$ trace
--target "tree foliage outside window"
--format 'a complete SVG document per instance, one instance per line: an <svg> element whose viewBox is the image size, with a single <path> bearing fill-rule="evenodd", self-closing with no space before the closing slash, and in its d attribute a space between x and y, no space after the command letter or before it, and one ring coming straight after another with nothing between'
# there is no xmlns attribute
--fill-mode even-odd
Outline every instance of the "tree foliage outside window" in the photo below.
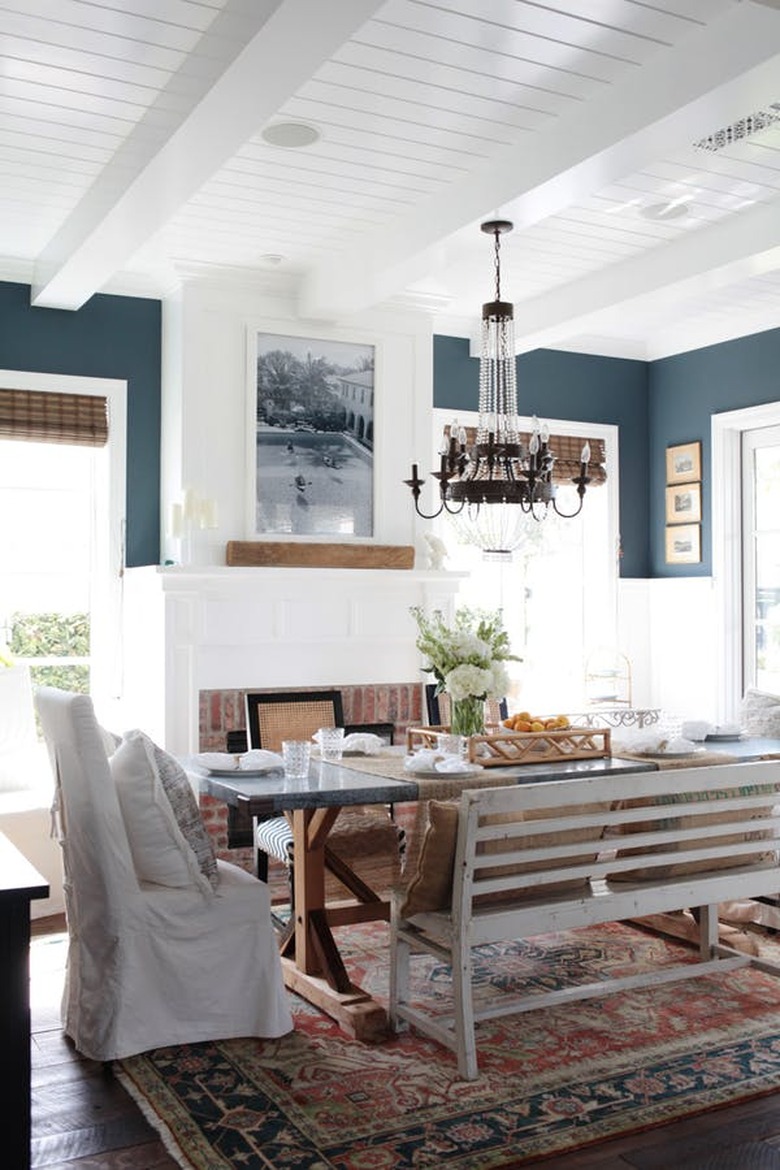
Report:
<svg viewBox="0 0 780 1170"><path fill-rule="evenodd" d="M76 663L73 659L88 659L90 652L90 615L86 613L37 613L27 614L18 612L11 615L9 649L14 659L28 661L33 686L52 686L78 693L89 693L89 663ZM36 664L36 659L45 660Z"/></svg>

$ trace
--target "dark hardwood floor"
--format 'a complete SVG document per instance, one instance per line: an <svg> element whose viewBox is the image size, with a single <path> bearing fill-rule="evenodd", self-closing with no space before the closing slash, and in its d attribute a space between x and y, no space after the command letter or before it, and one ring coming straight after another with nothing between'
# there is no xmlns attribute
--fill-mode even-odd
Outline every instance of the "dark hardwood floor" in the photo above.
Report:
<svg viewBox="0 0 780 1170"><path fill-rule="evenodd" d="M31 978L32 1048L32 1167L36 1170L171 1170L177 1166L129 1096L102 1065L82 1058L62 1035L59 1018L63 948L53 945L48 959L45 944L65 928L62 919L34 920L33 935L38 940ZM553 1170L771 1170L780 1167L780 1083L778 1092L737 1105L560 1156L524 1163Z"/></svg>

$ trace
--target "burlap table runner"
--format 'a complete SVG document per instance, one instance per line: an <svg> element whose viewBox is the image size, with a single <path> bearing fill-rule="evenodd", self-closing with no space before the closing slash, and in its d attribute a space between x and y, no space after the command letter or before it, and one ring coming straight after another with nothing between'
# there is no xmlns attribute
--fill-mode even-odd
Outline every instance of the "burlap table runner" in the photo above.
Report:
<svg viewBox="0 0 780 1170"><path fill-rule="evenodd" d="M396 780L406 781L413 780L418 784L419 801L452 799L458 797L464 789L469 788L508 786L516 783L516 772L498 774L502 769L486 768L478 773L469 775L440 773L434 776L417 776L404 769L405 754L384 754L375 756L347 757L342 759L341 766L357 771Z"/></svg>
<svg viewBox="0 0 780 1170"><path fill-rule="evenodd" d="M405 830L406 834L401 884L405 885L416 870L419 851L427 824L427 809L429 801L455 799L467 788L508 786L516 784L516 773L494 768L486 768L476 774L471 775L442 773L434 776L417 776L404 769L405 751L374 756L344 757L341 762L342 767L356 771L395 780L414 780L418 786L418 799L412 806L405 801L396 811L396 818Z"/></svg>
<svg viewBox="0 0 780 1170"><path fill-rule="evenodd" d="M645 762L654 762L659 769L685 768L734 763L740 762L740 757L731 754L711 752L703 752L684 756L652 755L618 750L613 752L613 755L622 759L633 759Z"/></svg>

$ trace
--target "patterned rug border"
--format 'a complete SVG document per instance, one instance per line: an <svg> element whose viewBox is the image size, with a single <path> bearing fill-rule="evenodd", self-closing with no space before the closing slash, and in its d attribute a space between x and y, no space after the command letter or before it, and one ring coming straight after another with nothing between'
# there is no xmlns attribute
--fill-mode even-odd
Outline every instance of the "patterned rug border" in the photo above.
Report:
<svg viewBox="0 0 780 1170"><path fill-rule="evenodd" d="M457 1082L452 1055L412 1031L372 1049L349 1040L322 1014L293 996L297 1030L275 1042L246 1039L160 1050L118 1062L116 1075L184 1170L394 1170L448 1165L461 1170L507 1170L775 1092L780 1078L780 1034L777 978L746 969L631 993L660 999L634 1002L619 996L567 1005L555 1022L531 1012L518 1030L503 1032L507 1020L483 1022L484 1073L478 1082ZM546 978L550 962L561 971L588 974L589 964L605 971L637 954L644 962L679 960L680 944L614 923L594 938L590 932L567 932L507 948L508 969L524 980L531 969ZM385 940L378 928L363 927L347 949L360 974L374 972L373 993L380 996L386 975ZM430 995L439 999L443 966L423 974ZM610 1027L612 1036L625 1032L605 1053L602 1037ZM645 1044L647 1023L661 1022ZM459 1091L463 1108L452 1107ZM512 1091L498 1092L510 1080Z"/></svg>
<svg viewBox="0 0 780 1170"><path fill-rule="evenodd" d="M777 1093L777 1068L765 1076L772 1082L761 1087L756 1086L739 1093L730 1090L724 1099L717 1097L693 1107L682 1106L676 1102L671 1110L668 1101L655 1103L647 1117L647 1105L637 1106L646 1114L641 1122L615 1126L614 1115L597 1122L587 1118L588 1133L580 1132L575 1140L559 1141L568 1118L562 1116L559 1130L537 1139L538 1144L523 1154L499 1152L488 1161L484 1152L470 1153L456 1160L447 1154L446 1164L461 1170L514 1170L631 1135L638 1135L678 1121L724 1110L732 1106ZM133 1073L117 1065L113 1074L140 1108L145 1118L158 1134L166 1150L184 1170L236 1170L238 1163L214 1154L212 1147L188 1156L183 1146L149 1101L150 1090L160 1090L161 1082L135 1063L143 1057L123 1061L122 1065L133 1064ZM381 1167L385 1170L395 1170L395 1161L367 1161L333 1162L326 1153L324 1161L318 1150L313 1160L300 1161L296 1156L290 1161L240 1161L243 1170L276 1170L288 1166L303 1170L332 1170L336 1167L351 1166ZM180 1129L183 1137L200 1144L200 1131L180 1118ZM418 1161L414 1165L438 1170L439 1161ZM481 1122L474 1120L474 1111L470 1110L468 1119L462 1125L472 1128ZM767 1040L780 1049L780 1030ZM616 1102L623 1119L627 1116L625 1107Z"/></svg>

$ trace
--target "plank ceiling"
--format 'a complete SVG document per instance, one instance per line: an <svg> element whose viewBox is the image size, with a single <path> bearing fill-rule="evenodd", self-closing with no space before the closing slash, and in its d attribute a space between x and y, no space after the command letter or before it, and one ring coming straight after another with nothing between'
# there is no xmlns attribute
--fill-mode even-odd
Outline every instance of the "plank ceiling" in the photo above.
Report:
<svg viewBox="0 0 780 1170"><path fill-rule="evenodd" d="M182 279L239 279L293 291L304 319L327 321L386 304L421 307L433 314L435 331L468 336L476 331L481 303L493 295L492 245L478 225L495 216L512 220L516 229L502 240L502 294L516 302L518 349L552 347L651 359L780 325L780 0L183 0L0 0L0 278L30 283L34 305L76 309L97 291L163 296ZM312 127L320 137L307 147L277 146L265 136L287 123Z"/></svg>

